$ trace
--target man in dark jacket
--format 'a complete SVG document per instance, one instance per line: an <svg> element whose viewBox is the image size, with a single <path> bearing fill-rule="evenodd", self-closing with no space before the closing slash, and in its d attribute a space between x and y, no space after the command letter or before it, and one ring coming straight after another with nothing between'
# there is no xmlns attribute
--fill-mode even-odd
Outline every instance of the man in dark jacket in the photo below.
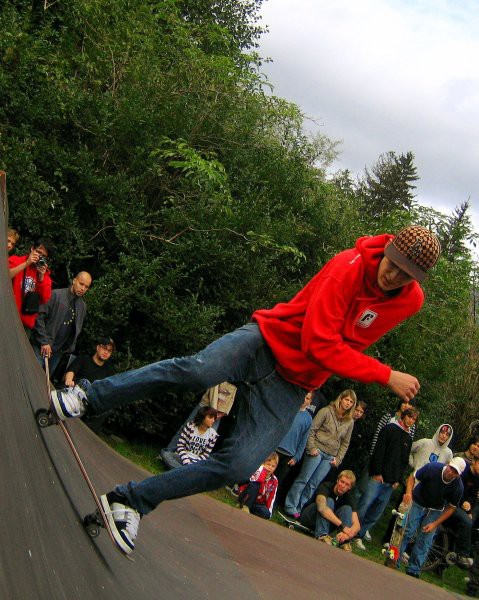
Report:
<svg viewBox="0 0 479 600"><path fill-rule="evenodd" d="M365 549L362 539L367 531L373 527L382 515L388 503L392 493L399 485L407 467L412 440L409 434L409 429L417 420L418 412L414 407L402 411L400 421L387 424L381 431L371 458L369 470L370 476L366 490L360 499L358 511L361 527L356 544L358 548Z"/></svg>
<svg viewBox="0 0 479 600"><path fill-rule="evenodd" d="M89 273L83 271L78 273L72 282L71 287L54 290L49 301L40 307L32 338L32 346L39 362L43 365L45 357L49 359L50 374L53 374L63 355L73 351L82 328L86 313L86 306L83 297L88 291L93 281Z"/></svg>

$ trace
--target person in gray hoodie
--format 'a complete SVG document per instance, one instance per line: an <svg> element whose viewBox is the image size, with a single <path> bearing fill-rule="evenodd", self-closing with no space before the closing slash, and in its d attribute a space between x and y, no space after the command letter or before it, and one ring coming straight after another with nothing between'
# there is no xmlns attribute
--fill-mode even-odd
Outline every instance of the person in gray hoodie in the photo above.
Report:
<svg viewBox="0 0 479 600"><path fill-rule="evenodd" d="M452 451L449 446L453 433L453 427L449 424L443 423L438 428L432 438L423 438L413 442L409 458L409 465L414 472L429 462L440 462L445 464L449 463L453 456Z"/></svg>

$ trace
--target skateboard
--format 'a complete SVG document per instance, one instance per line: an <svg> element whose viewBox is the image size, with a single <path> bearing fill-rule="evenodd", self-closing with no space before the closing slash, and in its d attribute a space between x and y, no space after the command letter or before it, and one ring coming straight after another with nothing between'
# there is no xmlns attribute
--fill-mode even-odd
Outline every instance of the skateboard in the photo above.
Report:
<svg viewBox="0 0 479 600"><path fill-rule="evenodd" d="M309 528L301 524L298 520L286 515L280 511L278 511L279 516L281 517L287 527L292 530L300 531L309 535L314 536L315 532Z"/></svg>
<svg viewBox="0 0 479 600"><path fill-rule="evenodd" d="M402 504L401 503L398 510L394 509L393 508L392 513L396 518L388 547L383 549L382 552L386 556L384 564L388 567L396 569L399 556L400 549L407 522L408 512L408 507Z"/></svg>
<svg viewBox="0 0 479 600"><path fill-rule="evenodd" d="M93 538L98 537L102 528L106 530L110 539L117 550L126 558L133 560L120 546L115 539L105 511L98 495L84 466L69 430L67 424L58 417L52 405L48 358L45 358L45 366L49 407L37 409L35 415L38 426L43 429L52 425L56 425L60 427L79 467L82 475L88 487L97 508L94 512L85 516L83 520L83 524L89 536Z"/></svg>

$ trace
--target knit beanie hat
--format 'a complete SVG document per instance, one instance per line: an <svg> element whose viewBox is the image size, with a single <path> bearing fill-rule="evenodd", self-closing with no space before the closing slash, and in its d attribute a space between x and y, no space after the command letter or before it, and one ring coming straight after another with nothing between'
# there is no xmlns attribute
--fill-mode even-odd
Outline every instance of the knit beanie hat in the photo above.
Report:
<svg viewBox="0 0 479 600"><path fill-rule="evenodd" d="M440 255L441 249L438 238L431 232L422 226L412 225L402 229L395 237L385 248L384 253L391 261L416 280L420 282L424 281L427 275L427 271L435 265Z"/></svg>

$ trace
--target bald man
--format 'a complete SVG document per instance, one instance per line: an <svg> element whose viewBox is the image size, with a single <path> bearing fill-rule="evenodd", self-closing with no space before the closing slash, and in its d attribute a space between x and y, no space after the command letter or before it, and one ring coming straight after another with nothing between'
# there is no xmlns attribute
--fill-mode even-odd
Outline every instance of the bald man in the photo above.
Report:
<svg viewBox="0 0 479 600"><path fill-rule="evenodd" d="M32 345L38 360L43 366L45 357L49 359L50 374L54 373L63 355L74 352L77 339L81 331L86 314L86 304L83 297L91 287L92 279L90 274L85 271L81 271L74 278L70 287L54 290L49 301L40 307L32 337Z"/></svg>

